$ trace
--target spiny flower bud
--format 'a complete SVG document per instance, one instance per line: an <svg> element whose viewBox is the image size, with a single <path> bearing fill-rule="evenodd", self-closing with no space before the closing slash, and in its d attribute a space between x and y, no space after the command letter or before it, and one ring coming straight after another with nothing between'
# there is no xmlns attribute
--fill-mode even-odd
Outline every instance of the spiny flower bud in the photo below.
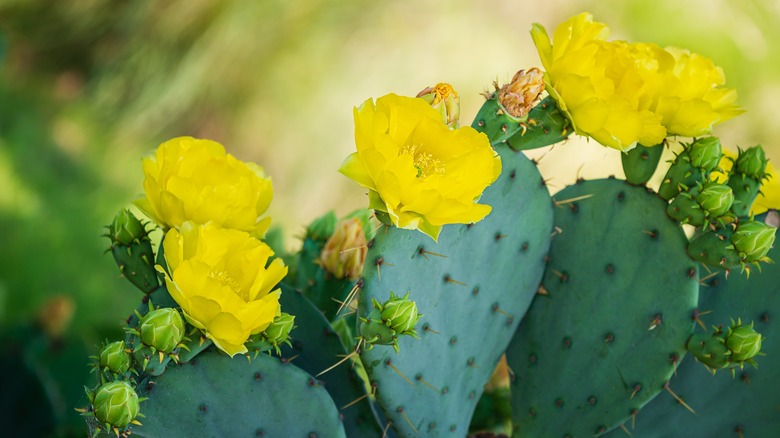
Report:
<svg viewBox="0 0 780 438"><path fill-rule="evenodd" d="M775 233L776 229L759 221L749 221L740 223L730 240L745 262L749 263L763 259L771 248L775 239Z"/></svg>
<svg viewBox="0 0 780 438"><path fill-rule="evenodd" d="M757 180L761 180L765 175L767 164L765 153L760 144L744 151L740 151L736 160L732 171L735 171Z"/></svg>
<svg viewBox="0 0 780 438"><path fill-rule="evenodd" d="M735 325L732 321L732 326L729 328L725 343L726 346L731 353L731 359L734 361L747 361L752 359L760 353L762 342L762 337L760 333L756 332L753 328L753 322L748 326L743 326L740 319Z"/></svg>
<svg viewBox="0 0 780 438"><path fill-rule="evenodd" d="M288 340L289 335L294 326L294 316L283 312L278 316L276 316L272 323L264 330L264 336L269 343L276 345L283 343Z"/></svg>
<svg viewBox="0 0 780 438"><path fill-rule="evenodd" d="M109 235L114 243L119 243L123 245L129 245L136 240L144 238L147 234L145 228L137 218L127 209L122 209L117 214L109 227Z"/></svg>
<svg viewBox="0 0 780 438"><path fill-rule="evenodd" d="M693 335L688 342L686 348L695 356L698 361L711 368L716 369L725 368L730 365L730 358L729 351L725 345L721 336L717 335L709 335L701 333Z"/></svg>
<svg viewBox="0 0 780 438"><path fill-rule="evenodd" d="M100 386L97 390L93 402L95 417L101 422L116 428L123 428L129 425L135 418L139 411L139 402L138 395L128 382L124 381L113 381Z"/></svg>
<svg viewBox="0 0 780 438"><path fill-rule="evenodd" d="M113 373L118 374L124 373L129 369L131 362L131 358L123 341L116 341L105 346L101 351L99 355L98 361L100 369L103 370L107 369Z"/></svg>
<svg viewBox="0 0 780 438"><path fill-rule="evenodd" d="M526 117L535 104L539 96L545 90L544 80L544 76L540 69L536 68L532 68L527 70L521 70L516 73L510 83L504 85L498 92L498 100L502 107L512 116L518 119L522 119Z"/></svg>
<svg viewBox="0 0 780 438"><path fill-rule="evenodd" d="M179 312L173 308L160 308L150 311L145 315L141 321L139 329L141 339L144 344L164 353L171 353L183 339L185 332L185 327L184 322Z"/></svg>
<svg viewBox="0 0 780 438"><path fill-rule="evenodd" d="M421 98L441 113L443 122L452 129L456 129L459 125L460 103L459 98L457 93L451 85L446 83L440 83L433 87L427 87L418 93L416 97Z"/></svg>
<svg viewBox="0 0 780 438"><path fill-rule="evenodd" d="M398 351L396 332L390 327L383 322L380 304L374 300L374 307L365 318L360 318L359 330L358 333L365 341L369 350L374 344L385 345L392 345Z"/></svg>
<svg viewBox="0 0 780 438"><path fill-rule="evenodd" d="M326 243L321 253L320 262L324 269L331 273L337 278L347 278L352 281L358 279L362 272L368 248L363 224L357 217L343 220L336 225L335 231Z"/></svg>
<svg viewBox="0 0 780 438"><path fill-rule="evenodd" d="M417 306L415 302L408 299L409 292L403 298L395 296L391 291L391 298L383 304L381 314L384 322L395 331L399 334L416 335L414 328L421 315L417 313Z"/></svg>
<svg viewBox="0 0 780 438"><path fill-rule="evenodd" d="M708 212L711 218L717 218L727 213L731 207L734 201L734 195L732 190L728 185L712 183L705 185L701 192L696 197L696 201L702 208Z"/></svg>
<svg viewBox="0 0 780 438"><path fill-rule="evenodd" d="M691 162L691 166L705 169L706 172L710 172L716 168L720 162L722 154L722 147L719 139L715 137L706 137L695 140L688 148L688 152Z"/></svg>

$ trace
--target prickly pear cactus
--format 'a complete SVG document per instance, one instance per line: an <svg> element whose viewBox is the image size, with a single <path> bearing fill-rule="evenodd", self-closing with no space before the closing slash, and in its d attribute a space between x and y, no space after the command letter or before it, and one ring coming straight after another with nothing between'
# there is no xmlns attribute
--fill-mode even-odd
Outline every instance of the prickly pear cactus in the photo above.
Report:
<svg viewBox="0 0 780 438"><path fill-rule="evenodd" d="M482 221L473 225L454 225L445 227L436 243L422 233L390 227L379 230L370 245L360 291L359 317L366 318L374 308L372 301L385 302L393 294L402 296L408 292L423 314L416 326L420 339L403 336L398 339L400 354L388 347L380 345L361 353L361 358L386 416L401 436L461 436L467 432L470 418L483 389L514 331L536 292L543 271L552 229L552 203L537 168L525 156L506 147L499 147L504 168L501 177L485 191L481 201L492 206L494 210Z"/></svg>
<svg viewBox="0 0 780 438"><path fill-rule="evenodd" d="M301 436L342 437L346 436L336 407L323 385L311 376L290 363L282 363L278 359L262 354L251 360L231 360L216 352L205 352L189 363L169 368L162 376L141 382L140 396L149 397L142 404L142 410L156 413L143 419L143 425L132 428L133 434L143 437L197 436L204 437L251 436Z"/></svg>
<svg viewBox="0 0 780 438"><path fill-rule="evenodd" d="M670 383L676 395L696 413L691 412L670 394L661 394L624 425L635 438L657 438L683 435L694 438L717 437L774 437L780 429L780 418L777 409L780 404L780 337L772 335L777 328L776 316L780 314L780 267L776 264L763 265L761 272L753 272L749 277L732 274L727 280L722 273L708 279L701 287L699 308L709 313L699 316L707 331L699 327L696 333L708 335L714 331L712 325L727 324L730 319L741 318L744 323L753 322L755 331L767 335L761 348L767 355L754 358L759 368L746 365L741 369L736 368L733 376L729 370L717 371L714 375L690 355L681 363ZM775 247L769 253L774 260L780 258L780 248ZM617 430L607 435L611 438L625 436L624 432ZM756 218L762 222L766 216Z"/></svg>
<svg viewBox="0 0 780 438"><path fill-rule="evenodd" d="M698 280L696 263L688 258L685 251L687 240L679 225L665 216L665 202L645 188L632 186L624 181L608 179L580 182L556 194L555 232L543 284L543 294L536 297L507 351L507 359L515 377L511 385L515 436L584 437L602 433L616 427L660 392L685 353L685 344L693 329L692 312L697 308Z"/></svg>

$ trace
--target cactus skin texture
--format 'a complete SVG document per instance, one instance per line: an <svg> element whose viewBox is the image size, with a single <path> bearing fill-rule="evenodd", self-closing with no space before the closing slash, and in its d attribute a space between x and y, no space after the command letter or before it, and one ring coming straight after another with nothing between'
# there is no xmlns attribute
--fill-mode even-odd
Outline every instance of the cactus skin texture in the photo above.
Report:
<svg viewBox="0 0 780 438"><path fill-rule="evenodd" d="M662 438L680 436L695 438L726 437L774 438L780 428L780 416L777 409L780 404L780 337L770 335L776 332L780 313L780 264L765 264L760 272L753 272L749 277L732 275L726 280L722 272L706 281L701 288L699 308L713 313L700 316L710 335L713 331L712 324L727 324L730 318L741 318L744 324L753 321L755 330L768 335L763 342L762 349L766 356L756 356L757 369L745 364L743 369L736 368L734 378L729 371L718 371L714 376L691 355L683 359L669 385L697 414L689 412L669 394L663 393L637 413L633 429L630 421L625 425L635 438ZM625 432L616 430L605 436L612 438L626 437ZM774 247L769 254L774 259L780 259L780 248ZM705 332L699 327L696 331L700 334ZM765 220L763 216L757 216L756 220Z"/></svg>
<svg viewBox="0 0 780 438"><path fill-rule="evenodd" d="M567 138L572 132L568 119L560 110L554 100L550 97L545 98L528 113L526 120L519 120L506 113L499 103L497 93L493 93L483 105L476 117L472 125L474 129L487 135L493 146L506 144L515 150L527 150L546 146L557 143Z"/></svg>
<svg viewBox="0 0 780 438"><path fill-rule="evenodd" d="M150 240L144 227L138 219L127 210L121 210L110 226L108 226L109 232L108 236L112 242L110 250L123 276L139 289L146 294L152 293L159 285L158 277L154 267L154 255Z"/></svg>
<svg viewBox="0 0 780 438"><path fill-rule="evenodd" d="M322 384L308 374L291 364L263 354L249 361L230 359L213 350L199 354L191 363L175 366L170 366L162 376L142 381L139 387L139 396L149 398L142 405L142 412L154 413L141 419L143 426L131 427L132 434L143 437L189 436L193 437L290 436L346 437L338 410Z"/></svg>
<svg viewBox="0 0 780 438"><path fill-rule="evenodd" d="M282 357L294 358L293 363L306 372L315 376L341 359L346 351L337 334L321 312L298 291L283 285L280 301L283 311L296 315L295 322L296 327L291 333L291 346L281 346ZM317 377L327 390L340 410L347 436L361 437L382 436L370 398L364 398L346 408L343 407L364 396L366 391L362 382L349 364L344 364Z"/></svg>
<svg viewBox="0 0 780 438"><path fill-rule="evenodd" d="M617 426L659 393L672 375L677 362L685 353L685 343L693 331L692 311L696 308L699 287L696 263L686 256L686 238L680 227L665 215L665 203L652 192L615 179L580 182L556 194L559 207L555 211L555 227L561 233L554 236L543 284L547 294L537 296L507 350L507 361L516 376L511 384L513 408L514 435L518 437L583 437L597 435Z"/></svg>
<svg viewBox="0 0 780 438"><path fill-rule="evenodd" d="M650 147L639 145L625 153L621 154L621 162L628 182L634 185L643 185L647 183L656 170L665 146L661 143Z"/></svg>
<svg viewBox="0 0 780 438"><path fill-rule="evenodd" d="M492 212L483 220L473 225L451 225L444 227L437 244L420 232L389 227L378 230L369 250L364 271L358 314L365 318L373 308L372 298L384 303L393 291L397 296L409 293L423 315L416 326L420 339L402 336L398 339L400 350L399 355L389 346L378 345L362 353L361 357L385 414L400 436L463 436L467 433L470 419L484 387L536 291L543 271L552 229L552 203L537 168L522 154L503 146L498 148L504 169L499 179L485 191L480 202L493 206Z"/></svg>

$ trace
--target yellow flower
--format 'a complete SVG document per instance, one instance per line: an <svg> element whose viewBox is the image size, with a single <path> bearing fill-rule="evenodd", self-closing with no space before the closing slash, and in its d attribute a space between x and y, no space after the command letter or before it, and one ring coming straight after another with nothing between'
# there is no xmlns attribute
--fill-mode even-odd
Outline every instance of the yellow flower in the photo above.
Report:
<svg viewBox="0 0 780 438"><path fill-rule="evenodd" d="M624 42L607 42L608 28L602 23L594 22L590 14L584 13L573 17L558 26L551 41L544 27L538 24L533 25L531 35L545 70L546 88L564 112L568 113L577 134L590 136L603 145L623 151L630 150L638 144L653 145L660 143L666 137L666 130L661 124L661 117L649 110L648 85L632 55L632 48Z"/></svg>
<svg viewBox="0 0 780 438"><path fill-rule="evenodd" d="M406 229L417 229L436 240L443 225L455 223L472 223L482 220L491 210L490 206L476 203L486 187L497 179L501 171L501 162L485 135L469 127L451 130L443 123L440 113L421 99L389 94L374 101L370 99L354 110L356 152L349 155L339 171L369 190L370 208L387 213L394 225Z"/></svg>
<svg viewBox="0 0 780 438"><path fill-rule="evenodd" d="M259 219L269 206L272 198L272 184L262 168L253 163L245 163L226 153L223 146L213 141L180 136L161 144L153 154L143 160L145 197L136 201L136 205L146 214L161 226L179 228L186 220L201 224L213 222L224 227L249 232L261 238L270 224L270 218Z"/></svg>
<svg viewBox="0 0 780 438"><path fill-rule="evenodd" d="M189 323L205 332L218 348L231 356L248 351L244 344L250 336L262 332L280 313L279 297L281 293L280 289L271 290L286 276L287 268L280 258L268 263L274 252L264 243L241 231L221 228L213 224L197 225L191 222L185 222L179 231L172 229L168 231L164 239L164 254L168 269L165 277L167 289L174 300L181 306L183 314Z"/></svg>
<svg viewBox="0 0 780 438"><path fill-rule="evenodd" d="M721 68L715 65L710 59L684 49L669 47L664 50L672 55L675 61L674 68L661 78L662 85L658 87L659 95L654 111L661 116L669 134L694 137L711 133L713 125L731 119L745 111L736 105L737 94L735 90L721 87L725 84L725 76Z"/></svg>

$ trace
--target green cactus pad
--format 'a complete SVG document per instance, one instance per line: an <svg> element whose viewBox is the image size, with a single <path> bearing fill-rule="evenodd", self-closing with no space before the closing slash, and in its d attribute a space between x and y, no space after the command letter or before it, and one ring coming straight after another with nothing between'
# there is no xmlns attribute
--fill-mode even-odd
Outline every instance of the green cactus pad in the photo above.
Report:
<svg viewBox="0 0 780 438"><path fill-rule="evenodd" d="M449 225L444 227L437 244L420 232L389 227L379 230L370 247L363 274L358 315L365 318L374 308L372 301L385 302L393 292L415 301L422 316L416 326L419 337L399 336L399 355L390 346L378 345L360 354L386 416L401 436L463 436L467 433L470 419L486 383L538 288L552 232L552 203L538 170L525 156L506 147L498 147L504 166L501 177L484 192L480 202L492 206L493 210L484 220L473 225Z"/></svg>
<svg viewBox="0 0 780 438"><path fill-rule="evenodd" d="M653 146L643 146L639 145L625 153L621 154L621 158L622 166L626 175L626 180L632 184L637 185L643 185L647 183L657 169L664 147L664 143Z"/></svg>
<svg viewBox="0 0 780 438"><path fill-rule="evenodd" d="M111 251L117 265L122 275L127 278L130 282L143 292L147 294L151 293L159 286L158 275L154 267L154 254L152 250L151 243L148 238L144 238L127 245L119 243L112 244Z"/></svg>
<svg viewBox="0 0 780 438"><path fill-rule="evenodd" d="M670 383L670 388L697 413L688 412L671 394L664 393L650 403L637 414L633 428L630 420L625 426L637 438L662 438L683 435L687 438L735 437L776 437L780 422L780 338L777 334L780 311L780 264L768 264L748 277L741 275L732 275L726 280L722 273L707 280L700 293L700 309L713 312L699 317L711 333L713 324L724 324L723 329L727 331L729 318L741 318L743 323L754 322L754 329L766 336L761 349L767 356L756 356L757 369L747 365L742 369L736 368L734 378L729 370L718 371L714 376L690 355L681 363ZM769 252L770 257L780 260L780 248L776 247ZM606 436L613 438L626 437L624 432L617 430ZM699 326L696 333L704 333ZM755 219L763 221L764 215Z"/></svg>
<svg viewBox="0 0 780 438"><path fill-rule="evenodd" d="M496 146L505 143L515 150L527 150L551 145L560 142L569 136L572 132L568 118L561 112L556 103L551 97L545 98L528 113L526 120L519 120L507 114L498 101L497 92L487 100L475 118L472 127L480 132L484 132L491 141L491 145Z"/></svg>
<svg viewBox="0 0 780 438"><path fill-rule="evenodd" d="M686 238L680 227L665 215L666 203L646 188L633 186L621 180L608 179L580 182L556 194L560 207L555 210L555 225L560 234L554 236L543 284L547 294L537 296L507 351L508 364L516 376L511 384L515 437L589 437L617 426L659 393L672 375L677 362L685 353L685 344L693 330L692 314L698 300L698 274L695 262L686 256ZM580 200L565 203L567 199Z"/></svg>
<svg viewBox="0 0 780 438"><path fill-rule="evenodd" d="M131 427L132 434L142 437L170 437L174 436L203 437L253 437L257 436L280 437L346 437L338 410L322 383L293 365L263 354L249 362L245 357L231 358L214 351L202 353L188 364L172 366L161 376L144 381L139 386L139 396L149 398L141 404L143 426Z"/></svg>
<svg viewBox="0 0 780 438"><path fill-rule="evenodd" d="M295 316L295 328L291 333L291 346L281 345L282 357L292 358L295 365L310 374L315 376L341 360L347 353L337 334L323 315L300 292L282 284L282 293L280 301L283 310ZM382 436L370 400L365 397L366 393L363 382L352 369L350 362L341 365L317 377L324 385L339 408L347 435L358 437Z"/></svg>

